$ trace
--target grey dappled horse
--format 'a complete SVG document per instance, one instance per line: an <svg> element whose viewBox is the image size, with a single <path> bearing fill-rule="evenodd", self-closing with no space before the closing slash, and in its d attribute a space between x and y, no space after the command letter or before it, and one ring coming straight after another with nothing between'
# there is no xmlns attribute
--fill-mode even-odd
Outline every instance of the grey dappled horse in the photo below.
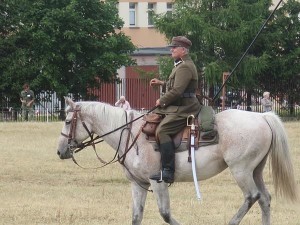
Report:
<svg viewBox="0 0 300 225"><path fill-rule="evenodd" d="M228 167L244 195L244 202L229 223L231 225L237 225L257 200L261 209L263 225L270 225L270 195L266 188L263 178L263 171L269 154L276 193L291 200L296 200L298 195L296 189L296 185L289 150L287 137L283 125L278 116L272 113L257 113L238 110L227 110L215 115L219 133L219 144L199 148L195 153L198 180L205 180L218 174ZM131 113L136 118L142 115L133 110L126 113L123 109L99 102L74 102L66 97L67 109L67 116L58 145L58 154L61 159L71 158L75 147L89 137L89 132L101 136L125 124ZM171 216L168 186L165 182L158 183L149 179L150 175L160 170L160 153L153 150L152 145L144 138L144 134L140 134L134 147L126 155L123 168L126 175L132 185L133 211L132 224L137 225L141 224L147 194L150 184L157 201L159 211L165 222L174 225L180 224ZM176 153L176 161L175 182L193 181L191 164L187 159L187 152ZM128 134L120 129L102 138L114 149L118 151L119 157L124 154ZM130 143L138 133L143 122L140 118L132 124ZM74 113L78 114L74 122ZM122 143L118 149L120 139Z"/></svg>

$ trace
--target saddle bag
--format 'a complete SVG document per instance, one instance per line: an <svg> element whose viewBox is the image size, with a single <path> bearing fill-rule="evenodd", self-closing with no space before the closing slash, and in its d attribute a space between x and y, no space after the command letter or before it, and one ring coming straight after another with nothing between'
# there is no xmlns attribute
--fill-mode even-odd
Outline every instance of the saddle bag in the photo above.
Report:
<svg viewBox="0 0 300 225"><path fill-rule="evenodd" d="M160 115L155 113L152 113L144 115L143 120L146 121L144 125L143 124L142 132L149 136L155 136L155 131L158 125L162 120L163 119L162 115Z"/></svg>

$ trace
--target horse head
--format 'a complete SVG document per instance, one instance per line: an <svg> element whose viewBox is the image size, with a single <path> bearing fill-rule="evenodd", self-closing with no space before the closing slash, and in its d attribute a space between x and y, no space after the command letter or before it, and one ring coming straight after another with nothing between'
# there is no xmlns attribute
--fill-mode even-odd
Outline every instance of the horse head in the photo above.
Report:
<svg viewBox="0 0 300 225"><path fill-rule="evenodd" d="M61 159L67 159L72 157L74 150L82 145L82 142L90 136L91 136L91 127L90 123L83 122L81 110L82 110L80 103L75 103L69 98L65 96L65 101L67 106L66 109L66 117L64 125L61 132L61 136L59 137L57 153Z"/></svg>

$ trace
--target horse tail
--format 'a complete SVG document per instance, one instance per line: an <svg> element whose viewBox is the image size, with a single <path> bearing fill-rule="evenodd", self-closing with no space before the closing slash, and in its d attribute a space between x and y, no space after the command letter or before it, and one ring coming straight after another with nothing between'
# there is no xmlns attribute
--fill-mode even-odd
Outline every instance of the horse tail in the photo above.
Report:
<svg viewBox="0 0 300 225"><path fill-rule="evenodd" d="M293 202L295 202L300 198L297 191L297 187L294 175L294 172L289 150L288 139L282 122L278 116L271 112L269 113L264 113L264 117L271 129L272 133L272 140L270 148L270 161L272 168L272 174L274 185L276 195L278 195L286 197Z"/></svg>

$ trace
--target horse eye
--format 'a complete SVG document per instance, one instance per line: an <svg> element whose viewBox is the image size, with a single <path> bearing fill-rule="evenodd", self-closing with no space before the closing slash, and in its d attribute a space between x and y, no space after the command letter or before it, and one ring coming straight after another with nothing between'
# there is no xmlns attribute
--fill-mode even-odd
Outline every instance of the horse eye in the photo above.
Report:
<svg viewBox="0 0 300 225"><path fill-rule="evenodd" d="M66 120L65 123L67 125L68 125L72 122L70 120Z"/></svg>

